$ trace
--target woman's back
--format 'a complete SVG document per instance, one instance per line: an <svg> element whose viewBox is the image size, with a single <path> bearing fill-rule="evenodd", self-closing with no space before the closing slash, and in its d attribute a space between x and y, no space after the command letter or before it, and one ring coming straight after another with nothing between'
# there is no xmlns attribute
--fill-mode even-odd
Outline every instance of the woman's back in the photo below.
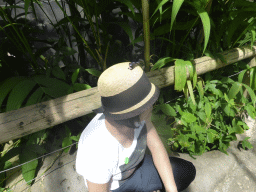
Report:
<svg viewBox="0 0 256 192"><path fill-rule="evenodd" d="M144 157L147 144L146 136L147 130L146 131L145 121L140 122L142 123L139 128L133 129L134 131L133 139L129 146L123 146L118 139L118 137L113 136L107 128L105 122L105 117L103 113L100 113L95 116L82 133L78 145L78 149L76 163L76 169L78 173L91 182L96 183L107 183L113 175L113 181L111 185L111 190L117 189L124 183L125 179L129 178L133 172L132 169L134 169L140 164Z"/></svg>

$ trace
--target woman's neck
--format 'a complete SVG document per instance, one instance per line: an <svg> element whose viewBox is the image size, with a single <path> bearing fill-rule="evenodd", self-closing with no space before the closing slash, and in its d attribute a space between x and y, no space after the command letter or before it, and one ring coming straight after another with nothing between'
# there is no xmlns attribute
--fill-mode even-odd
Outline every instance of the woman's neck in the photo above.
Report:
<svg viewBox="0 0 256 192"><path fill-rule="evenodd" d="M112 120L110 120L106 118L105 119L105 123L108 129L110 129L112 131L116 131L120 133L124 134L131 133L129 132L133 130L133 128L130 128L124 125L121 125L117 123Z"/></svg>

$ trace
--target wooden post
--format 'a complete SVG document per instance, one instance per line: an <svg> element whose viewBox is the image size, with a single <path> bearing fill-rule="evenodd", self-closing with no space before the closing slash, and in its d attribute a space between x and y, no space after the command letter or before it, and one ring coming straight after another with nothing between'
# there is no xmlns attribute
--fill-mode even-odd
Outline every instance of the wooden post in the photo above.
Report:
<svg viewBox="0 0 256 192"><path fill-rule="evenodd" d="M74 93L55 99L15 110L4 113L0 113L0 143L2 143L25 136L30 134L70 120L76 118L92 113L94 109L99 108L101 105L100 96L97 87ZM216 60L207 56L196 59L193 61L196 66L196 71L198 75L223 67L241 60L252 57L256 55L256 45L251 50L249 45L243 47L234 49L221 53L228 63L223 63L218 59ZM146 74L150 81L160 88L168 86L174 83L174 66L171 66L146 73Z"/></svg>

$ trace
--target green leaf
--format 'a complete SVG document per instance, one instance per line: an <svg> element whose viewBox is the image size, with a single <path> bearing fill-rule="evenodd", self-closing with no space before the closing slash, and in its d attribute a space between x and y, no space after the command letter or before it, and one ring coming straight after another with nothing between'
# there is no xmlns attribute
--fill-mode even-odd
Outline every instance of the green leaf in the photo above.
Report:
<svg viewBox="0 0 256 192"><path fill-rule="evenodd" d="M214 102L213 108L216 109L218 109L221 105L220 101L216 101L218 102Z"/></svg>
<svg viewBox="0 0 256 192"><path fill-rule="evenodd" d="M63 141L62 144L62 146L63 148L68 146L72 144L71 132L67 125L65 125L65 128L66 136ZM64 149L64 153L65 151L67 153L70 148L69 146L68 148Z"/></svg>
<svg viewBox="0 0 256 192"><path fill-rule="evenodd" d="M251 39L252 37L251 44L251 49L254 43L256 38L256 34L255 30L251 30Z"/></svg>
<svg viewBox="0 0 256 192"><path fill-rule="evenodd" d="M87 84L75 83L73 86L74 90L76 91L80 91L92 88L91 86Z"/></svg>
<svg viewBox="0 0 256 192"><path fill-rule="evenodd" d="M227 151L225 150L229 147L228 146L222 143L220 143L219 146L218 150L219 148L219 150L227 155L228 155ZM221 141L220 139L219 141Z"/></svg>
<svg viewBox="0 0 256 192"><path fill-rule="evenodd" d="M193 103L192 99L190 97L188 100L189 107L192 111L194 113L196 111L197 107L197 105Z"/></svg>
<svg viewBox="0 0 256 192"><path fill-rule="evenodd" d="M211 92L220 97L223 97L223 94L220 89L216 89L215 87L217 86L215 84L211 84L208 86Z"/></svg>
<svg viewBox="0 0 256 192"><path fill-rule="evenodd" d="M246 123L241 121L238 121L237 125L238 125L242 126L244 130L249 130L250 129Z"/></svg>
<svg viewBox="0 0 256 192"><path fill-rule="evenodd" d="M184 114L183 113L183 112L180 107L180 105L177 105L175 106L180 115Z"/></svg>
<svg viewBox="0 0 256 192"><path fill-rule="evenodd" d="M39 87L29 98L26 104L26 106L32 105L40 102L44 93L42 89Z"/></svg>
<svg viewBox="0 0 256 192"><path fill-rule="evenodd" d="M154 29L155 24L158 23L162 24L162 19L170 18L171 16L171 10L170 12L171 6L169 6L163 9L163 7L160 7L159 10L160 15L158 16L155 15L150 18L150 24ZM163 1L161 0L156 0L157 4L159 4ZM170 29L170 25L169 23L168 32L169 34Z"/></svg>
<svg viewBox="0 0 256 192"><path fill-rule="evenodd" d="M222 83L234 83L235 81L228 77L223 77L221 80Z"/></svg>
<svg viewBox="0 0 256 192"><path fill-rule="evenodd" d="M199 80L197 82L197 87L201 100L203 98L204 94L203 81L200 77Z"/></svg>
<svg viewBox="0 0 256 192"><path fill-rule="evenodd" d="M254 90L256 90L256 69L255 71L254 78L253 82L254 80L254 87L251 88Z"/></svg>
<svg viewBox="0 0 256 192"><path fill-rule="evenodd" d="M181 121L181 125L184 125L186 128L188 125L188 123L182 118L179 120Z"/></svg>
<svg viewBox="0 0 256 192"><path fill-rule="evenodd" d="M255 23L255 19L249 16L249 18L247 18L248 20L247 22L244 22L243 20L243 24L246 24L246 27L243 27L243 29L242 33L239 34L238 38L236 38L233 44L234 46L239 40L240 40L241 43L241 45L243 45L248 42L249 44L250 40L250 37L249 39L248 33L250 30L251 29L255 27L253 26ZM244 38L241 37L243 37L244 35L246 35L246 37ZM248 21L250 20L251 20L250 22ZM241 41L240 38L241 40L241 38L242 38L242 39Z"/></svg>
<svg viewBox="0 0 256 192"><path fill-rule="evenodd" d="M153 17L158 10L160 11L160 15L161 15L161 11L162 7L165 3L169 2L169 0L161 0L157 7L152 15L150 19Z"/></svg>
<svg viewBox="0 0 256 192"><path fill-rule="evenodd" d="M205 112L198 112L197 114L202 121L206 122L206 116Z"/></svg>
<svg viewBox="0 0 256 192"><path fill-rule="evenodd" d="M77 68L74 73L73 73L71 78L72 82L73 85L77 79L80 69L81 68Z"/></svg>
<svg viewBox="0 0 256 192"><path fill-rule="evenodd" d="M4 155L4 156L0 158L0 167L2 167L5 163L5 162L18 155L21 153L22 147L16 147L11 149Z"/></svg>
<svg viewBox="0 0 256 192"><path fill-rule="evenodd" d="M236 131L235 132L240 134L244 133L244 131L240 125L237 125L232 128Z"/></svg>
<svg viewBox="0 0 256 192"><path fill-rule="evenodd" d="M198 138L196 137L197 136L193 134L195 133L191 134L186 134L188 137L193 139L198 140Z"/></svg>
<svg viewBox="0 0 256 192"><path fill-rule="evenodd" d="M175 62L175 90L182 91L182 90L185 86L187 77L186 72L186 66L185 68L186 64L185 61L181 59L177 59Z"/></svg>
<svg viewBox="0 0 256 192"><path fill-rule="evenodd" d="M224 94L224 98L228 103L230 101L225 92Z"/></svg>
<svg viewBox="0 0 256 192"><path fill-rule="evenodd" d="M125 4L132 12L134 16L135 14L132 2L131 1L123 0L116 0L118 1Z"/></svg>
<svg viewBox="0 0 256 192"><path fill-rule="evenodd" d="M25 162L27 162L33 159L37 158L37 156L35 152L28 150L23 150L23 151L19 156L20 162L21 164L25 163L27 164L25 164L21 166L22 170L22 173L23 177L29 186L32 182L31 180L34 179L36 170L38 164L38 160L37 159L32 161L28 163Z"/></svg>
<svg viewBox="0 0 256 192"><path fill-rule="evenodd" d="M71 148L66 146L68 146L72 144L72 139L70 137L66 137L66 139L65 137L62 143L62 148L67 147L68 148L64 149L64 151L66 154L69 150Z"/></svg>
<svg viewBox="0 0 256 192"><path fill-rule="evenodd" d="M5 164L4 169L8 169L12 167L12 162L8 161L6 161ZM0 180L1 182L1 177ZM3 173L2 172L2 174L3 174ZM1 189L1 188L0 187L0 189Z"/></svg>
<svg viewBox="0 0 256 192"><path fill-rule="evenodd" d="M204 109L204 100L203 99L199 100L199 101L197 106L199 110ZM207 101L208 101L208 100L207 99Z"/></svg>
<svg viewBox="0 0 256 192"><path fill-rule="evenodd" d="M162 104L161 103L160 108L163 112L165 115L170 116L176 116L176 111L172 108L174 107L172 107L168 104Z"/></svg>
<svg viewBox="0 0 256 192"><path fill-rule="evenodd" d="M6 110L9 111L19 109L22 105L23 102L29 94L30 92L36 84L34 81L30 80L23 80L14 87L9 96L7 101L7 105Z"/></svg>
<svg viewBox="0 0 256 192"><path fill-rule="evenodd" d="M69 55L67 56L71 55L75 55L73 54L77 53L77 51L70 47L61 47L60 50L64 55Z"/></svg>
<svg viewBox="0 0 256 192"><path fill-rule="evenodd" d="M194 105L196 105L196 103L193 91L192 85L190 80L187 80L187 84L190 96L192 100Z"/></svg>
<svg viewBox="0 0 256 192"><path fill-rule="evenodd" d="M19 83L24 80L28 78L24 77L11 77L13 78L9 78L3 82L3 83L0 87L0 108L2 104L2 103L6 97L13 88L14 87Z"/></svg>
<svg viewBox="0 0 256 192"><path fill-rule="evenodd" d="M164 57L166 58L159 59L154 65L151 69L152 70L159 69L163 67L168 63L172 62L172 61L176 60L176 59L169 57Z"/></svg>
<svg viewBox="0 0 256 192"><path fill-rule="evenodd" d="M196 117L192 114L188 112L183 112L182 117L180 117L188 123L191 123L196 121Z"/></svg>
<svg viewBox="0 0 256 192"><path fill-rule="evenodd" d="M192 125L191 128L192 131L200 135L202 133L206 133L206 129L196 124L197 125Z"/></svg>
<svg viewBox="0 0 256 192"><path fill-rule="evenodd" d="M126 33L128 36L130 40L130 42L133 42L133 37L132 30L129 24L125 22L116 22L112 24L117 24L122 28L123 28Z"/></svg>
<svg viewBox="0 0 256 192"><path fill-rule="evenodd" d="M47 153L47 152L42 146L35 144L31 145L26 145L30 147L28 148L33 152L41 155L45 153Z"/></svg>
<svg viewBox="0 0 256 192"><path fill-rule="evenodd" d="M207 131L207 142L209 143L213 143L214 141L214 135L210 132Z"/></svg>
<svg viewBox="0 0 256 192"><path fill-rule="evenodd" d="M176 18L178 12L180 8L184 1L185 0L174 0L173 3L172 12L171 21L170 32L172 29L174 21Z"/></svg>
<svg viewBox="0 0 256 192"><path fill-rule="evenodd" d="M232 39L238 28L238 27L243 26L245 22L244 20L249 16L247 12L243 12L239 14L237 14L237 15L230 23L229 21L229 26L226 28L228 29L227 32L228 36L227 34L227 43L229 46L233 44Z"/></svg>
<svg viewBox="0 0 256 192"><path fill-rule="evenodd" d="M189 79L192 80L193 80L194 74L195 72L194 67L191 61L185 61L186 67L189 73Z"/></svg>
<svg viewBox="0 0 256 192"><path fill-rule="evenodd" d="M255 108L256 97L254 92L250 87L245 84L242 84L247 90L249 94L254 105Z"/></svg>
<svg viewBox="0 0 256 192"><path fill-rule="evenodd" d="M204 36L205 38L204 47L203 54L207 46L209 40L210 34L210 19L208 13L206 11L198 10L197 10L200 17L202 21L204 30Z"/></svg>
<svg viewBox="0 0 256 192"><path fill-rule="evenodd" d="M193 66L194 70L193 79L193 89L196 87L198 78L195 68L194 64Z"/></svg>
<svg viewBox="0 0 256 192"><path fill-rule="evenodd" d="M256 115L255 117L255 108L251 105L247 105L244 107L247 112L248 112L249 116L253 119L255 119Z"/></svg>
<svg viewBox="0 0 256 192"><path fill-rule="evenodd" d="M64 73L58 65L57 64L54 68L53 66L52 73L53 75L58 78L64 80L66 80L65 74Z"/></svg>
<svg viewBox="0 0 256 192"><path fill-rule="evenodd" d="M79 141L80 135L80 134L77 136L71 136L70 138L75 141Z"/></svg>
<svg viewBox="0 0 256 192"><path fill-rule="evenodd" d="M68 126L66 124L65 126L66 136L69 137L71 136L71 132Z"/></svg>
<svg viewBox="0 0 256 192"><path fill-rule="evenodd" d="M228 104L226 104L225 106L224 104L224 109L223 109L226 114L227 115L233 117L237 114L235 112L233 108L232 110Z"/></svg>
<svg viewBox="0 0 256 192"><path fill-rule="evenodd" d="M39 75L34 77L35 82L42 86L41 87L44 92L45 93L50 96L54 98L56 98L69 94L70 88L72 88L71 86L64 82L60 80L53 78L48 77L41 75Z"/></svg>
<svg viewBox="0 0 256 192"><path fill-rule="evenodd" d="M238 82L236 82L234 83L233 84L230 90L229 89L228 98L231 99L235 98L235 97L242 88L242 84Z"/></svg>
<svg viewBox="0 0 256 192"><path fill-rule="evenodd" d="M178 141L182 147L189 147L191 145L189 141L188 142L189 137L186 135L180 135L177 137Z"/></svg>
<svg viewBox="0 0 256 192"><path fill-rule="evenodd" d="M211 108L211 104L207 102L205 105L205 111L207 118L210 118L212 109Z"/></svg>
<svg viewBox="0 0 256 192"><path fill-rule="evenodd" d="M138 37L131 42L131 44L136 44L134 43L142 42L144 40L142 35Z"/></svg>
<svg viewBox="0 0 256 192"><path fill-rule="evenodd" d="M253 90L254 90L256 86L255 86L256 72L255 67L251 67L253 68L250 68L250 86L252 89Z"/></svg>
<svg viewBox="0 0 256 192"><path fill-rule="evenodd" d="M249 141L246 140L250 139L250 137L246 137L242 142L242 145L243 149L249 148L247 149L252 149L253 147Z"/></svg>
<svg viewBox="0 0 256 192"><path fill-rule="evenodd" d="M237 134L233 133L229 135L225 135L222 137L222 141L226 143L228 143L228 147L229 145L229 143L233 140L237 140L236 135Z"/></svg>
<svg viewBox="0 0 256 192"><path fill-rule="evenodd" d="M85 69L85 71L86 71L94 76L99 77L100 76L102 72L99 71L95 69Z"/></svg>
<svg viewBox="0 0 256 192"><path fill-rule="evenodd" d="M27 14L30 3L31 0L25 0L24 6L25 14L25 18L27 15Z"/></svg>
<svg viewBox="0 0 256 192"><path fill-rule="evenodd" d="M29 138L27 142L26 141L26 145L31 145L38 144L41 142L39 141L44 141L47 137L47 133L49 133L45 131L47 130L40 130L42 131L38 131L34 133L27 136ZM36 152L35 150L34 152Z"/></svg>
<svg viewBox="0 0 256 192"><path fill-rule="evenodd" d="M160 104L164 104L164 98L163 93L160 93L159 99L158 100ZM160 109L160 105L158 105L157 109L158 107L158 111Z"/></svg>

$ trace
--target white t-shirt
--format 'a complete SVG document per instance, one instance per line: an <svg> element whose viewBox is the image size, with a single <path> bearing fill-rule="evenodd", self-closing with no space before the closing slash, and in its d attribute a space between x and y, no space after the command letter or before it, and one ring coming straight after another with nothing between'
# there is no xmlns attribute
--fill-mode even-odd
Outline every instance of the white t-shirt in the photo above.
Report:
<svg viewBox="0 0 256 192"><path fill-rule="evenodd" d="M132 169L138 165L143 159L145 155L145 151L147 146L147 131L145 121L140 122L140 127L135 128L133 144L128 148L124 148L118 141L107 129L105 125L105 115L102 113L98 113L91 121L83 131L79 140L76 161L76 172L84 177L86 187L88 188L87 184L86 179L93 183L102 184L109 182L111 180L110 190L114 190L120 187L125 181L119 181L123 179L126 179L128 170ZM125 158L129 158L128 164L125 164Z"/></svg>

